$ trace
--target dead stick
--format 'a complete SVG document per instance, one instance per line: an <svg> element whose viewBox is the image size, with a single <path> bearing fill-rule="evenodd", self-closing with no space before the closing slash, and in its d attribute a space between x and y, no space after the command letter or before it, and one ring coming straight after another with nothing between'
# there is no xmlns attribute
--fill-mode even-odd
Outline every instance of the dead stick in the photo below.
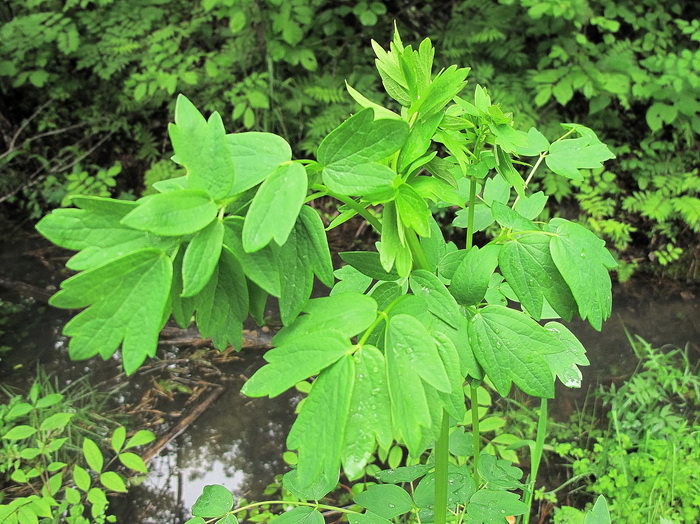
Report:
<svg viewBox="0 0 700 524"><path fill-rule="evenodd" d="M177 424L165 435L158 440L142 457L146 463L152 458L160 453L167 444L176 438L186 430L188 426L194 422L203 412L207 410L210 405L222 395L225 390L223 386L218 386L203 402L199 404L186 416L179 420Z"/></svg>

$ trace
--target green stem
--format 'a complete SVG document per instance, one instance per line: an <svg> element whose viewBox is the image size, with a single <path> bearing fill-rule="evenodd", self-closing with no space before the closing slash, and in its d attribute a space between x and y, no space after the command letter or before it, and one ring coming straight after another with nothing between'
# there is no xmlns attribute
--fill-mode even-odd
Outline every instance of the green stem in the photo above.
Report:
<svg viewBox="0 0 700 524"><path fill-rule="evenodd" d="M481 478L478 470L478 466L480 454L480 425L478 405L478 389L474 384L470 384L470 399L472 415L472 433L474 458L473 463L473 478L477 489L481 482Z"/></svg>
<svg viewBox="0 0 700 524"><path fill-rule="evenodd" d="M466 249L468 250L472 247L473 241L474 207L475 209L476 195L476 187L477 185L475 177L470 177L470 193L469 197L468 218L467 232L466 243Z"/></svg>
<svg viewBox="0 0 700 524"><path fill-rule="evenodd" d="M382 226L378 219L374 216L363 206L350 197L329 191L324 186L323 190L329 196L343 203L358 213L375 229L377 233L381 233Z"/></svg>
<svg viewBox="0 0 700 524"><path fill-rule="evenodd" d="M435 524L444 524L447 518L448 480L449 448L449 414L443 409L441 431L435 446L435 491L434 520Z"/></svg>
<svg viewBox="0 0 700 524"><path fill-rule="evenodd" d="M542 398L541 403L537 431L535 446L531 453L531 469L530 478L525 490L525 503L528 509L523 518L523 524L528 524L530 519L530 510L534 493L536 479L542 455L546 433L547 417L548 410L546 398Z"/></svg>

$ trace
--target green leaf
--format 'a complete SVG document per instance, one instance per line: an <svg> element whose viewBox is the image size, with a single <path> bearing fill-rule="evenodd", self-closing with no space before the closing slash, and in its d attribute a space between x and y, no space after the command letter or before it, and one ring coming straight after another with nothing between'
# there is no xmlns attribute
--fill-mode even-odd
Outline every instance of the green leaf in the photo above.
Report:
<svg viewBox="0 0 700 524"><path fill-rule="evenodd" d="M206 518L219 517L231 510L234 503L234 499L232 493L227 489L220 485L208 485L204 487L203 492L192 507L192 515Z"/></svg>
<svg viewBox="0 0 700 524"><path fill-rule="evenodd" d="M493 201L491 206L491 210L496 221L503 227L517 231L522 231L531 232L541 230L536 225L516 211L515 211L508 206L496 201Z"/></svg>
<svg viewBox="0 0 700 524"><path fill-rule="evenodd" d="M324 184L332 191L346 195L362 195L391 187L395 174L393 170L377 162L386 158L400 148L404 143L408 135L408 125L403 121L388 119L374 120L372 109L364 109L347 120L327 136L320 144L317 153L318 162L324 166L322 174Z"/></svg>
<svg viewBox="0 0 700 524"><path fill-rule="evenodd" d="M466 85L466 78L469 72L469 68L461 68L453 65L437 74L429 85L425 93L415 102L411 106L409 110L409 115L417 111L425 118L439 112L463 90Z"/></svg>
<svg viewBox="0 0 700 524"><path fill-rule="evenodd" d="M195 297L196 319L200 334L204 337L211 337L213 345L220 350L225 349L229 343L236 348L240 348L242 343L242 324L248 316L249 297L246 279L240 264L233 254L224 248L221 253L218 266L204 289Z"/></svg>
<svg viewBox="0 0 700 524"><path fill-rule="evenodd" d="M342 252L339 254L341 259L362 273L376 280L391 281L398 280L400 275L394 270L388 272L383 269L380 258L380 254L376 252L360 251L355 252Z"/></svg>
<svg viewBox="0 0 700 524"><path fill-rule="evenodd" d="M55 413L47 418L41 422L39 429L41 431L47 431L62 430L70 421L74 417L75 413Z"/></svg>
<svg viewBox="0 0 700 524"><path fill-rule="evenodd" d="M118 426L114 431L112 435L111 442L111 446L113 450L117 453L121 451L125 442L126 436L126 429L122 426Z"/></svg>
<svg viewBox="0 0 700 524"><path fill-rule="evenodd" d="M243 217L226 217L223 222L225 227L224 238L224 244L239 261L247 277L267 292L275 296L280 296L281 291L280 276L275 245L269 245L254 253L247 253L243 248L242 239Z"/></svg>
<svg viewBox="0 0 700 524"><path fill-rule="evenodd" d="M340 457L353 387L353 379L355 375L354 360L350 355L346 355L319 375L303 405L301 411L288 436L287 443L290 450L298 450L299 458L298 468L284 476L284 483L292 492L305 498L320 499L336 487L339 477Z"/></svg>
<svg viewBox="0 0 700 524"><path fill-rule="evenodd" d="M291 161L292 156L291 147L282 137L271 133L253 132L226 134L226 145L235 169L235 176L230 195L236 195L255 186L264 180L277 169L280 164Z"/></svg>
<svg viewBox="0 0 700 524"><path fill-rule="evenodd" d="M301 225L298 221L287 242L278 251L278 262L281 287L279 299L280 316L283 324L290 324L300 312L306 303L311 293L313 285L313 274L309 266L310 261L307 257L307 248L305 244Z"/></svg>
<svg viewBox="0 0 700 524"><path fill-rule="evenodd" d="M586 356L586 350L574 334L561 324L556 322L548 322L544 327L554 334L560 341L561 346L566 349L558 353L549 353L545 355L547 361L551 370L567 388L581 387L582 377L582 373L577 366L588 366L589 362Z"/></svg>
<svg viewBox="0 0 700 524"><path fill-rule="evenodd" d="M469 326L469 335L473 350L479 362L493 383L496 390L503 396L507 395L513 382L525 392L534 396L551 398L554 394L554 378L550 371L545 357L546 353L558 353L566 349L554 334L541 326L523 313L498 305L484 307L474 316Z"/></svg>
<svg viewBox="0 0 700 524"><path fill-rule="evenodd" d="M523 472L519 468L512 466L510 462L506 460L499 460L494 456L487 453L482 453L478 465L478 470L483 480L488 483L489 487L498 490L513 490L522 488L523 484L518 479L522 478ZM488 431L485 427L484 431Z"/></svg>
<svg viewBox="0 0 700 524"><path fill-rule="evenodd" d="M363 514L354 514L352 513L348 515L348 520L350 524L391 524L391 521L372 513L369 511Z"/></svg>
<svg viewBox="0 0 700 524"><path fill-rule="evenodd" d="M603 495L599 495L592 509L586 513L583 524L611 524L611 519L606 499Z"/></svg>
<svg viewBox="0 0 700 524"><path fill-rule="evenodd" d="M514 210L519 214L530 220L533 220L538 217L546 205L548 198L541 190L529 196L523 197L515 204Z"/></svg>
<svg viewBox="0 0 700 524"><path fill-rule="evenodd" d="M165 236L179 236L193 234L209 225L216 217L218 210L216 205L208 194L200 190L192 189L186 189L151 195L140 199L141 204L122 219L121 224L142 231L146 231Z"/></svg>
<svg viewBox="0 0 700 524"><path fill-rule="evenodd" d="M181 239L174 237L162 237L143 231L138 231L119 224L124 215L136 208L136 204L124 206L120 201L105 199L81 199L80 205L91 202L85 209L58 209L43 218L37 225L37 230L54 243L62 247L80 252L72 257L66 264L69 268L77 271L89 269L142 249L153 248L167 252L179 243Z"/></svg>
<svg viewBox="0 0 700 524"><path fill-rule="evenodd" d="M348 92L353 99L363 108L372 108L376 119L394 119L401 120L401 117L397 114L382 106L369 100L349 85L346 80L345 84Z"/></svg>
<svg viewBox="0 0 700 524"><path fill-rule="evenodd" d="M373 460L373 453L376 447L375 440L383 447L389 446L392 440L391 421L391 407L385 370L385 362L383 353L373 346L366 345L353 354L355 365L354 387L349 408L349 414L341 458L346 475L353 480L363 473L365 466Z"/></svg>
<svg viewBox="0 0 700 524"><path fill-rule="evenodd" d="M401 277L407 277L411 271L412 263L412 255L410 250L404 240L404 235L403 226L398 223L398 218L395 203L392 201L385 204L383 212L383 220L381 236L381 241L378 245L381 264L385 271L390 272L395 264L397 273Z"/></svg>
<svg viewBox="0 0 700 524"><path fill-rule="evenodd" d="M610 316L612 307L611 282L608 270L618 265L605 247L605 242L583 226L558 218L550 220L550 228L555 235L550 242L550 251L553 260L570 289L578 305L579 314L583 320L587 319L596 330L601 330L602 322Z"/></svg>
<svg viewBox="0 0 700 524"><path fill-rule="evenodd" d="M149 443L155 440L155 435L151 431L145 430L139 430L129 439L124 449L129 449L135 447L144 445Z"/></svg>
<svg viewBox="0 0 700 524"><path fill-rule="evenodd" d="M277 524L323 524L325 521L322 515L312 507L298 506L291 510L282 514L271 521Z"/></svg>
<svg viewBox="0 0 700 524"><path fill-rule="evenodd" d="M467 505L467 515L472 519L478 522L502 522L505 516L514 516L523 514L530 509L519 498L517 494L501 490L480 489L470 499Z"/></svg>
<svg viewBox="0 0 700 524"><path fill-rule="evenodd" d="M135 471L143 473L148 473L148 469L145 463L140 457L134 453L126 452L118 454L119 461L126 467Z"/></svg>
<svg viewBox="0 0 700 524"><path fill-rule="evenodd" d="M399 319L398 324L392 322L389 327L386 344L386 364L389 390L392 401L391 407L394 430L403 440L407 446L412 456L418 456L422 450L423 432L433 424L423 382L420 378L414 365L414 361L406 351L405 337L399 330L405 324L410 324L413 328L418 321L410 317L402 322L401 315L396 315Z"/></svg>
<svg viewBox="0 0 700 524"><path fill-rule="evenodd" d="M15 404L5 413L4 418L5 422L11 421L24 416L31 412L33 410L33 406L31 404L24 402L20 402L22 403ZM41 399L36 403L38 404L44 399ZM64 396L60 395L61 399Z"/></svg>
<svg viewBox="0 0 700 524"><path fill-rule="evenodd" d="M351 292L313 299L308 302L302 311L308 314L299 317L290 325L285 327L274 336L272 341L274 345L281 345L300 336L316 333L321 335L328 330L336 331L348 339L363 332L375 321L377 313L377 303L373 298L357 293Z"/></svg>
<svg viewBox="0 0 700 524"><path fill-rule="evenodd" d="M550 242L551 236L543 234L526 234L504 244L499 255L499 265L503 275L525 309L536 321L541 319L545 299L562 318L569 321L577 310L576 303L572 294L556 266L550 252Z"/></svg>
<svg viewBox="0 0 700 524"><path fill-rule="evenodd" d="M261 368L247 381L242 390L245 395L253 397L268 396L273 397L279 395L299 382L319 373L323 369L331 365L349 352L351 345L346 336L334 330L328 330L322 333L315 332L307 335L298 336L267 352L264 357L269 363Z"/></svg>
<svg viewBox="0 0 700 524"><path fill-rule="evenodd" d="M416 270L411 273L410 282L411 290L415 295L423 298L427 304L430 312L434 315L453 327L457 329L464 319L454 298L437 276L430 272L425 270Z"/></svg>
<svg viewBox="0 0 700 524"><path fill-rule="evenodd" d="M431 212L425 200L408 184L401 184L398 188L398 195L395 201L396 208L399 220L408 228L414 229L419 236L428 237L431 233L430 224Z"/></svg>
<svg viewBox="0 0 700 524"><path fill-rule="evenodd" d="M239 524L239 520L236 516L232 514L229 514L216 521L215 524Z"/></svg>
<svg viewBox="0 0 700 524"><path fill-rule="evenodd" d="M299 239L303 242L305 262L322 283L329 287L333 285L333 266L323 223L317 211L309 206L302 206L298 222L298 227Z"/></svg>
<svg viewBox="0 0 700 524"><path fill-rule="evenodd" d="M210 279L215 270L221 254L225 229L221 220L214 220L211 224L196 233L188 245L185 252L182 265L182 280L183 284L182 297L190 297L200 292Z"/></svg>
<svg viewBox="0 0 700 524"><path fill-rule="evenodd" d="M531 127L526 135L522 130L521 134L527 137L527 145L523 145L517 148L516 149L517 154L527 156L537 156L549 149L550 144L546 137L543 134L533 127Z"/></svg>
<svg viewBox="0 0 700 524"><path fill-rule="evenodd" d="M461 305L474 305L480 303L486 294L491 276L498 264L500 246L491 244L480 249L475 246L468 251L453 274L450 287L450 292Z"/></svg>
<svg viewBox="0 0 700 524"><path fill-rule="evenodd" d="M169 258L159 251L147 249L122 257L114 261L71 277L62 283L62 290L51 298L50 303L56 307L73 308L89 307L71 320L64 328L64 334L72 337L68 348L72 359L89 359L98 353L105 359L110 357L121 343L124 368L128 374L133 373L143 362L147 356L153 356L156 352L158 336L162 325L172 279L172 266Z"/></svg>
<svg viewBox="0 0 700 524"><path fill-rule="evenodd" d="M243 230L243 245L246 252L256 252L273 240L280 246L285 243L296 221L302 207L307 190L307 178L305 169L301 164L291 163L280 167L267 178L262 184L254 197L244 223Z"/></svg>
<svg viewBox="0 0 700 524"><path fill-rule="evenodd" d="M656 102L649 107L646 114L646 121L652 131L657 131L663 127L664 123L669 124L675 120L678 114L677 106Z"/></svg>
<svg viewBox="0 0 700 524"><path fill-rule="evenodd" d="M84 438L82 447L83 453L88 465L91 469L99 473L102 471L104 461L103 456L101 451L95 442L88 438Z"/></svg>
<svg viewBox="0 0 700 524"><path fill-rule="evenodd" d="M461 371L462 366L460 360L460 355L456 346L448 335L438 331L433 331L432 333L439 355L447 374L451 392L447 393L439 391L438 392L446 411L457 420L463 420L466 412L463 389L464 375Z"/></svg>
<svg viewBox="0 0 700 524"><path fill-rule="evenodd" d="M524 197L524 181L519 173L513 166L513 164L509 154L499 147L494 147L495 151L496 165L496 170L510 186L514 188L516 192L521 198Z"/></svg>
<svg viewBox="0 0 700 524"><path fill-rule="evenodd" d="M390 519L410 511L413 507L411 496L402 488L393 484L380 484L368 487L366 491L364 491L355 496L354 501L361 506L384 518Z"/></svg>
<svg viewBox="0 0 700 524"><path fill-rule="evenodd" d="M9 440L20 440L28 438L34 435L37 431L37 429L31 426L27 425L19 425L14 427L5 433L2 437L2 439Z"/></svg>
<svg viewBox="0 0 700 524"><path fill-rule="evenodd" d="M125 493L128 491L125 483L121 476L116 473L111 471L104 472L100 476L100 482L103 486L109 490L114 492Z"/></svg>
<svg viewBox="0 0 700 524"><path fill-rule="evenodd" d="M185 96L179 95L177 101L175 113L175 124L170 124L168 129L178 163L186 167L189 186L194 189L201 189L215 199L221 199L227 196L231 190L234 179L234 166L227 147L225 130L220 115L215 111L206 122L203 116Z"/></svg>
<svg viewBox="0 0 700 524"><path fill-rule="evenodd" d="M365 293L372 283L371 277L365 275L350 265L348 264L334 271L334 275L337 280L330 292L330 296L350 292L354 292Z"/></svg>
<svg viewBox="0 0 700 524"><path fill-rule="evenodd" d="M73 478L77 487L82 491L86 492L90 489L91 479L90 475L85 469L78 465L74 465Z"/></svg>
<svg viewBox="0 0 700 524"><path fill-rule="evenodd" d="M605 145L601 143L593 133L586 129L578 132L584 135L579 138L562 140L553 143L549 149L549 153L545 158L546 165L555 173L574 180L583 180L583 176L578 169L593 169L602 167L602 162L615 157Z"/></svg>

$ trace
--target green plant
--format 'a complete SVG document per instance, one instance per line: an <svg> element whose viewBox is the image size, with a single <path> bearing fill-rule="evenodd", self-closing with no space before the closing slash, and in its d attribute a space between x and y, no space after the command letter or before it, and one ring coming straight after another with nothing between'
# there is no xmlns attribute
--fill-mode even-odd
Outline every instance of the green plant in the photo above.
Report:
<svg viewBox="0 0 700 524"><path fill-rule="evenodd" d="M81 272L65 281L51 302L55 307L86 308L65 326L71 358L111 357L120 346L125 372L132 373L156 350L158 333L171 314L184 327L194 316L202 336L210 336L216 347L241 346L242 323L250 314L260 322L268 295L278 296L283 329L272 339L276 347L264 355L267 362L242 388L248 396L274 396L315 376L286 443L297 454L296 467L283 478L286 488L303 502L279 519L321 521L319 500L336 487L341 466L349 479L361 478L376 452L390 454L395 442L404 445L413 464L397 476L392 470L377 475L385 483L371 486L354 498L367 511L344 510L351 522L382 522L406 513L440 524L456 518L485 523L520 514L526 523L544 441L547 404L558 378L568 387L580 386L580 366L588 364L583 346L566 327L552 319L580 316L599 329L612 310L609 269L616 265L600 239L583 227L560 218L536 223L548 197L541 192L532 193L527 187L542 164L565 178L582 179L581 169L597 168L612 155L589 128L569 123L553 143L537 130L516 131L511 115L492 103L485 89L476 85L473 102L460 97L469 70L452 66L432 75L434 50L426 38L417 49L404 45L396 32L388 52L373 42L377 66L387 93L398 103L398 112L376 104L348 85L349 93L363 108L322 139L314 160L293 161L290 146L280 136L257 132L226 134L218 112L206 120L188 99L180 95L169 131L177 161L188 174L154 184L159 192L132 203L96 197L72 197L77 209L59 209L41 220L36 229L55 243L78 252L66 265ZM542 399L536 439L531 445L531 477L522 482L522 470L481 450L479 385L488 378L500 395L507 395L514 383L525 392ZM376 251L347 252L336 285L324 228L318 213L306 203L328 195L342 204L330 229L359 214L380 236ZM445 241L427 202L463 208L466 249ZM466 398L471 403L471 461L450 463L450 437L467 415ZM217 487L207 490L192 522L215 516L236 523L235 512L221 516L219 497L231 508L232 496ZM498 235L484 247L473 246L474 231L497 223ZM329 296L309 300L314 277L333 289ZM420 480L412 496L398 484ZM513 165L528 167L526 180ZM509 298L520 306L507 307Z"/></svg>
<svg viewBox="0 0 700 524"><path fill-rule="evenodd" d="M4 492L0 499L0 521L8 523L54 522L87 523L115 522L115 518L107 514L109 493L126 492L127 481L124 475L110 470L118 462L132 471L143 474L147 473L146 465L132 448L148 443L155 438L150 431L138 431L126 442L126 429L119 425L111 433L111 447L114 455L106 462L102 451L95 441L102 443L103 437L94 430L104 427L101 420L96 428L94 411L98 405L91 397L91 389L78 381L59 393L41 371L25 399L23 395L6 391L9 398L8 404L0 406L0 480ZM89 517L84 516L89 507Z"/></svg>
<svg viewBox="0 0 700 524"><path fill-rule="evenodd" d="M575 427L584 427L585 431L560 430L553 433L555 452L571 461L573 485L583 485L588 492L601 493L607 497L613 519L625 519L637 522L694 522L700 517L700 454L697 447L700 442L700 421L697 416L700 396L700 381L697 363L693 363L686 349L659 350L639 338L629 339L640 361L636 372L622 386L601 388L594 397L607 410L610 422L606 427L598 428L590 412L583 413ZM554 522L571 522L565 518L572 511L561 509Z"/></svg>

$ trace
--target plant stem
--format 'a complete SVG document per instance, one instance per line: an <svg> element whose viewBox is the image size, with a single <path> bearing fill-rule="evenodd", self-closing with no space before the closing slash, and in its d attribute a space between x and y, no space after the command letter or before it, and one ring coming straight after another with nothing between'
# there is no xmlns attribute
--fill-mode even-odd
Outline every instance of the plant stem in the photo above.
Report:
<svg viewBox="0 0 700 524"><path fill-rule="evenodd" d="M329 191L324 186L318 186L323 188L327 195L337 200L342 202L362 216L375 230L379 235L381 232L382 226L378 219L374 216L363 206L350 197Z"/></svg>
<svg viewBox="0 0 700 524"><path fill-rule="evenodd" d="M448 495L447 491L448 481L449 447L449 414L443 409L441 431L434 450L436 467L435 472L435 491L434 520L435 524L445 524L447 515L447 501Z"/></svg>
<svg viewBox="0 0 700 524"><path fill-rule="evenodd" d="M473 464L473 479L477 488L480 485L481 479L478 469L479 458L480 454L480 436L478 404L478 391L476 386L470 383L470 399L472 414L472 428L473 450L474 457Z"/></svg>
<svg viewBox="0 0 700 524"><path fill-rule="evenodd" d="M468 250L472 247L473 241L474 210L476 199L476 187L477 185L475 177L470 177L470 191L469 198L468 217L468 221L466 237L466 249Z"/></svg>
<svg viewBox="0 0 700 524"><path fill-rule="evenodd" d="M547 417L548 410L547 405L547 398L542 398L541 403L537 431L535 446L531 453L531 469L530 478L525 490L525 503L528 509L523 518L523 524L528 524L530 519L530 510L534 493L536 479L542 455L546 433Z"/></svg>

